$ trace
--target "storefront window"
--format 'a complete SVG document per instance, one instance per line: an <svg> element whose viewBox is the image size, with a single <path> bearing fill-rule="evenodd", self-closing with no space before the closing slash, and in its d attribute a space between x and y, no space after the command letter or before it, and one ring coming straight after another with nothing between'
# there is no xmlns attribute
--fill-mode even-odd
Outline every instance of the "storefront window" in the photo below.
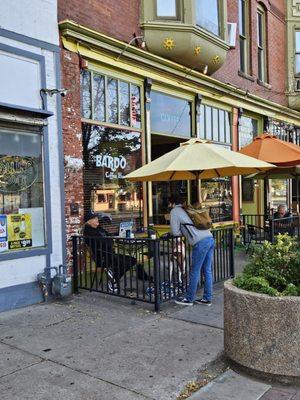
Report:
<svg viewBox="0 0 300 400"><path fill-rule="evenodd" d="M227 221L232 219L232 199L231 178L221 178L219 179L205 180L201 181L201 190L202 204L208 209L211 216L214 222Z"/></svg>
<svg viewBox="0 0 300 400"><path fill-rule="evenodd" d="M296 31L295 34L295 73L298 77L300 74L300 31Z"/></svg>
<svg viewBox="0 0 300 400"><path fill-rule="evenodd" d="M125 131L118 129L88 124L83 124L84 171L84 183L85 211L92 210L96 212L108 213L112 220L112 225L109 227L116 233L121 222L132 220L138 228L142 223L142 212L143 206L142 187L140 183L133 183L126 180L124 176L138 168L142 165L141 142L141 133L132 131Z"/></svg>
<svg viewBox="0 0 300 400"><path fill-rule="evenodd" d="M191 137L191 103L187 100L154 91L151 92L151 130L154 132L183 137Z"/></svg>
<svg viewBox="0 0 300 400"><path fill-rule="evenodd" d="M254 138L258 135L258 121L255 119L249 117L243 116L242 115L239 119L239 147L240 149L244 147L253 142Z"/></svg>
<svg viewBox="0 0 300 400"><path fill-rule="evenodd" d="M82 71L81 76L81 94L82 118L90 119L101 122L106 122L122 126L127 126L139 129L141 128L141 100L140 87L134 84L117 79L112 78L92 71Z"/></svg>
<svg viewBox="0 0 300 400"><path fill-rule="evenodd" d="M40 132L30 133L0 128L0 253L45 246L44 213L44 197L43 174L42 151L42 142Z"/></svg>
<svg viewBox="0 0 300 400"><path fill-rule="evenodd" d="M231 143L231 132L230 113L224 110L206 105L201 105L200 110L200 138L210 140L217 143L227 144L230 145Z"/></svg>
<svg viewBox="0 0 300 400"><path fill-rule="evenodd" d="M219 20L219 0L195 0L196 8L196 24L201 27L218 36L220 35Z"/></svg>

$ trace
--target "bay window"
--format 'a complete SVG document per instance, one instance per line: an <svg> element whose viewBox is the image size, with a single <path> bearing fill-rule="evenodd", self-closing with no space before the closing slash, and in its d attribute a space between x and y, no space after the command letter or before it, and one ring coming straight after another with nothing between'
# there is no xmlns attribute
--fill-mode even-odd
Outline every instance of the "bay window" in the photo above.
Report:
<svg viewBox="0 0 300 400"><path fill-rule="evenodd" d="M203 28L217 36L220 36L220 7L219 0L195 0L196 16L196 24L202 28Z"/></svg>

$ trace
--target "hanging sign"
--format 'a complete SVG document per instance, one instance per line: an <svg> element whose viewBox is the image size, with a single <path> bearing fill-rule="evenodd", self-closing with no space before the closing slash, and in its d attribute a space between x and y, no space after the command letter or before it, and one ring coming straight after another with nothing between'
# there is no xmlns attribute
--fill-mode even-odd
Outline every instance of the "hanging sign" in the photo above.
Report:
<svg viewBox="0 0 300 400"><path fill-rule="evenodd" d="M5 193L16 193L25 190L34 184L37 178L38 174L38 170L37 165L34 159L29 157L11 156L2 156L0 159L0 192Z"/></svg>

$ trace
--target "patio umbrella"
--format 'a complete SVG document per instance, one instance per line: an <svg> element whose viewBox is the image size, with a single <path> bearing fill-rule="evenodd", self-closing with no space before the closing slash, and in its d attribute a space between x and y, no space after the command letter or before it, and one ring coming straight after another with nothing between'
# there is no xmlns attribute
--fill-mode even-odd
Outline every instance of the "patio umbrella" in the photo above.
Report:
<svg viewBox="0 0 300 400"><path fill-rule="evenodd" d="M125 178L134 181L157 181L180 180L186 180L205 179L239 175L248 175L252 173L264 171L275 167L274 165L229 150L221 146L215 145L209 142L198 139L190 139L188 142L181 143L179 147L167 153L146 165L127 175Z"/></svg>
<svg viewBox="0 0 300 400"><path fill-rule="evenodd" d="M240 150L240 153L246 155L271 163L277 166L295 166L300 164L300 146L287 142L283 141L272 135L266 133L262 135L257 137L256 137L252 143L246 146Z"/></svg>

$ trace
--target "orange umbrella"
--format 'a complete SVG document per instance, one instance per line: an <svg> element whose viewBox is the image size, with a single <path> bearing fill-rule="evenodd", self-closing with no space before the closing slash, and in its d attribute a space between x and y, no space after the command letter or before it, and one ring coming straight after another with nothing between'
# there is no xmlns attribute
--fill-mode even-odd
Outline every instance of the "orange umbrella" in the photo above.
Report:
<svg viewBox="0 0 300 400"><path fill-rule="evenodd" d="M300 164L300 146L287 142L281 140L274 136L270 134L265 133L263 135L256 137L252 143L246 146L240 150L242 154L253 157L266 162L271 163L277 166L294 166Z"/></svg>

